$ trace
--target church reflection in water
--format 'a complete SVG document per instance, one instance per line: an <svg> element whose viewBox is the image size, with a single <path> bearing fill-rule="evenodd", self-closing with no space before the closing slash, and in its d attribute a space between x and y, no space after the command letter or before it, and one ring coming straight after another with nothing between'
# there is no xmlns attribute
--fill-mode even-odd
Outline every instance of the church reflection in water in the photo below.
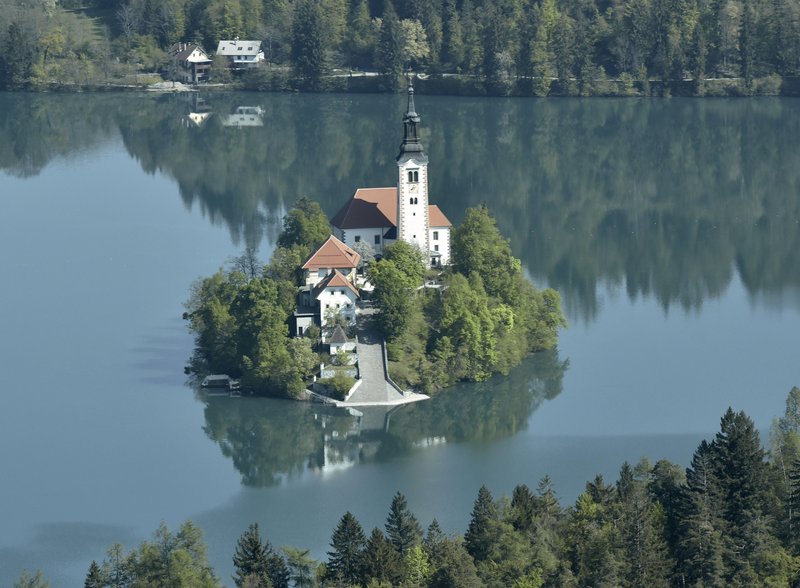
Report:
<svg viewBox="0 0 800 588"><path fill-rule="evenodd" d="M443 392L429 401L396 407L365 407L342 409L322 405L272 399L197 395L205 405L205 432L232 462L241 475L243 485L256 487L276 485L289 479L311 475L323 475L375 461L386 461L442 443L485 442L513 435L526 427L531 414L545 401L553 398L561 392L563 377L569 361L559 359L557 351L535 354L506 377L497 377L479 384L461 384Z"/></svg>

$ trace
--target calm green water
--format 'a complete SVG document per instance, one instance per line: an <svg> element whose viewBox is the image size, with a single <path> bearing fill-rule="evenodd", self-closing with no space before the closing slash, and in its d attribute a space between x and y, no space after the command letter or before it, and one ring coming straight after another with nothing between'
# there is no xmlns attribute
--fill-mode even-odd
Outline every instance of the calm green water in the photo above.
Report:
<svg viewBox="0 0 800 588"><path fill-rule="evenodd" d="M213 561L221 576L229 579L234 542L249 523L258 520L273 543L306 546L323 558L333 525L350 508L367 528L383 523L392 494L400 489L425 525L436 515L447 530L463 529L477 490L485 482L497 495L549 473L565 504L598 472L613 480L623 460L666 458L686 464L699 440L712 434L727 406L745 410L766 431L792 385L800 385L800 102L789 100L519 100L418 97L430 163L432 199L457 223L467 207L486 201L533 280L560 289L571 326L562 336L558 352L532 358L506 378L453 389L431 401L397 410L351 413L280 401L202 397L186 386L182 370L193 344L179 317L192 280L212 272L249 243L268 257L285 208L299 195L312 196L331 214L359 187L394 183L394 158L401 136L402 97L253 95L167 96L133 95L61 96L0 94L0 363L4 381L0 419L0 585L8 585L24 567L44 569L54 586L75 586L112 541L134 546L164 520L173 526L190 517L205 528Z"/></svg>

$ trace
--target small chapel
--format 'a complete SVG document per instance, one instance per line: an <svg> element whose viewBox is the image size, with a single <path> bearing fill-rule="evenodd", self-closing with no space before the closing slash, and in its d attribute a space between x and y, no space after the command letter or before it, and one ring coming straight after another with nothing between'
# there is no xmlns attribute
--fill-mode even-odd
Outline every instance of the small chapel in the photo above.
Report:
<svg viewBox="0 0 800 588"><path fill-rule="evenodd" d="M364 241L372 245L377 255L382 255L384 247L398 240L417 245L423 253L427 264L432 267L450 264L450 236L452 224L437 205L429 203L428 159L419 137L420 118L415 109L413 84L409 84L407 111L403 117L404 135L396 160L398 173L397 187L358 188L352 198L331 219L332 232L340 241L349 246Z"/></svg>

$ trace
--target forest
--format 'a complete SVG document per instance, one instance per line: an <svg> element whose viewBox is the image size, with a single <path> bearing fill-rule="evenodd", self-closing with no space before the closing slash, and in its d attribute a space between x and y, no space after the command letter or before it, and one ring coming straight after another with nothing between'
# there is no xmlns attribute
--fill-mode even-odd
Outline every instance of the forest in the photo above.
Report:
<svg viewBox="0 0 800 588"><path fill-rule="evenodd" d="M645 459L633 466L624 462L614 483L594 476L573 504L563 508L549 478L543 478L535 490L518 484L509 496L496 499L485 485L479 490L463 534L446 534L434 518L424 531L402 492L397 492L390 503L384 527L366 530L351 512L344 513L330 536L330 549L324 562L315 561L309 550L286 546L277 550L254 523L244 531L231 552L237 588L340 587L528 587L532 588L613 587L792 587L800 580L800 535L796 513L800 502L800 388L794 387L787 396L785 413L773 422L768 449L764 449L753 421L745 414L728 408L713 439L701 441L686 469L663 459L652 464ZM84 585L88 588L124 587L215 587L223 585L210 566L201 529L187 521L174 534L162 523L151 539L128 551L120 543L111 546L102 562L91 561ZM48 584L41 573L24 572L16 587L45 588Z"/></svg>
<svg viewBox="0 0 800 588"><path fill-rule="evenodd" d="M3 0L0 11L0 89L139 85L170 75L169 47L176 42L198 42L212 55L220 39L253 39L262 42L267 65L235 77L220 63L212 67L212 80L251 89L397 91L403 84L403 72L421 73L423 88L430 93L510 95L739 95L797 93L800 68L800 2L794 0L480 0L317 0Z"/></svg>

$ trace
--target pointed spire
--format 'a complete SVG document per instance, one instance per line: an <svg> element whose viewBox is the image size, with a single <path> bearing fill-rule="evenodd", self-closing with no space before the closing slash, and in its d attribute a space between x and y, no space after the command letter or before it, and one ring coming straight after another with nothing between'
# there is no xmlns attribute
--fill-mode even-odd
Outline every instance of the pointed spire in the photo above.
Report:
<svg viewBox="0 0 800 588"><path fill-rule="evenodd" d="M404 137L400 147L400 151L396 159L398 162L412 158L421 162L427 162L427 157L424 152L422 144L420 143L417 126L421 119L415 110L413 82L410 77L408 89L408 99L407 112L403 115L404 133Z"/></svg>
<svg viewBox="0 0 800 588"><path fill-rule="evenodd" d="M416 123L420 123L420 118L415 110L414 97L413 78L409 78L408 95L408 104L407 111L404 117L404 122L408 121L412 121Z"/></svg>

